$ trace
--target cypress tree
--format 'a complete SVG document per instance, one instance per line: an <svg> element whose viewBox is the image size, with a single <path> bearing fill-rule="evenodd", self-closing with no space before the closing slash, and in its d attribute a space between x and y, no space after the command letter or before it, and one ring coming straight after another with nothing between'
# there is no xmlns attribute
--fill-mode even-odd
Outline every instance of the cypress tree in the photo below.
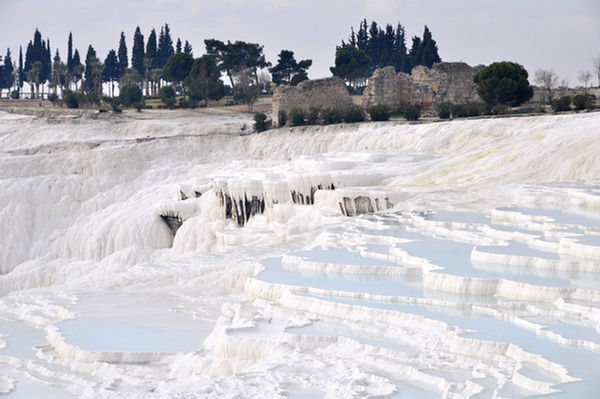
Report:
<svg viewBox="0 0 600 399"><path fill-rule="evenodd" d="M401 72L408 73L410 65L407 55L407 51L405 37L405 30L403 26L399 23L397 26L394 39L394 48L392 60L392 64L395 68L397 72Z"/></svg>
<svg viewBox="0 0 600 399"><path fill-rule="evenodd" d="M23 83L25 80L25 75L23 67L23 61L22 46L20 46L19 49L19 59L18 76L18 80L19 94L20 94Z"/></svg>
<svg viewBox="0 0 600 399"><path fill-rule="evenodd" d="M356 39L357 47L361 50L367 52L367 46L369 39L369 38L367 30L367 21L365 18L361 23L357 35Z"/></svg>
<svg viewBox="0 0 600 399"><path fill-rule="evenodd" d="M73 71L73 53L72 38L72 34L70 31L68 39L68 45L67 64L67 69L68 73L72 73Z"/></svg>
<svg viewBox="0 0 600 399"><path fill-rule="evenodd" d="M103 76L103 81L111 83L111 96L115 97L114 96L114 81L120 77L119 75L120 71L120 66L117 55L115 51L111 49L108 54L104 62L104 69L102 74Z"/></svg>
<svg viewBox="0 0 600 399"><path fill-rule="evenodd" d="M178 54L182 52L182 45L181 40L182 39L178 38L176 44L176 48L175 53Z"/></svg>
<svg viewBox="0 0 600 399"><path fill-rule="evenodd" d="M186 40L185 43L184 47L183 52L192 56L193 57L192 47L190 43Z"/></svg>
<svg viewBox="0 0 600 399"><path fill-rule="evenodd" d="M128 67L128 63L127 50L124 32L121 32L120 40L118 50L118 56L119 70L117 78L119 78L123 76Z"/></svg>
<svg viewBox="0 0 600 399"><path fill-rule="evenodd" d="M132 68L136 70L140 75L144 76L145 72L144 63L144 38L138 25L135 31L132 52Z"/></svg>
<svg viewBox="0 0 600 399"><path fill-rule="evenodd" d="M386 66L393 65L394 52L395 48L394 43L395 39L395 35L394 28L389 23L385 28L385 32L380 32L381 45L380 52L381 58L380 62L382 66Z"/></svg>
<svg viewBox="0 0 600 399"><path fill-rule="evenodd" d="M90 45L89 45L86 56L85 63L85 70L84 74L85 84L85 89L90 92L94 90L94 78L93 74L92 65L97 57L95 49Z"/></svg>
<svg viewBox="0 0 600 399"><path fill-rule="evenodd" d="M412 37L412 46L409 54L410 60L410 70L421 63L422 57L422 43L421 39L417 36Z"/></svg>
<svg viewBox="0 0 600 399"><path fill-rule="evenodd" d="M5 72L5 67L6 66L0 65L0 97L1 99L2 91L4 88L8 88L10 87L8 84L6 70ZM2 60L2 56L0 56L0 63Z"/></svg>
<svg viewBox="0 0 600 399"><path fill-rule="evenodd" d="M158 47L158 57L160 61L159 67L161 68L165 66L166 61L170 56L174 54L173 43L170 34L170 30L168 24L165 24L160 33Z"/></svg>
<svg viewBox="0 0 600 399"><path fill-rule="evenodd" d="M50 80L52 71L52 58L50 46L50 41L48 38L45 43L43 41L43 49L42 66L41 81L42 83Z"/></svg>
<svg viewBox="0 0 600 399"><path fill-rule="evenodd" d="M436 42L432 39L432 35L427 26L425 26L423 35L422 48L422 52L420 64L426 66L430 69L435 63L442 62L438 54L438 48Z"/></svg>
<svg viewBox="0 0 600 399"><path fill-rule="evenodd" d="M80 55L77 49L75 49L73 57L73 61L72 64L73 70L72 75L75 80L75 85L77 90L77 80L81 79L82 66L81 62Z"/></svg>
<svg viewBox="0 0 600 399"><path fill-rule="evenodd" d="M157 42L156 33L155 29L152 29L147 41L145 57L151 60L150 68L158 68L159 64L157 54Z"/></svg>
<svg viewBox="0 0 600 399"><path fill-rule="evenodd" d="M13 62L12 62L10 49L7 48L7 52L5 57L4 58L4 72L6 83L6 88L10 89L13 85L15 81L14 69Z"/></svg>
<svg viewBox="0 0 600 399"><path fill-rule="evenodd" d="M373 69L381 67L381 63L380 32L381 31L375 21L373 21L369 29L368 33L368 37L367 48L366 52L372 61Z"/></svg>
<svg viewBox="0 0 600 399"><path fill-rule="evenodd" d="M34 38L32 50L32 63L36 61L38 61L42 62L44 54L44 46L42 42L41 35L41 34L37 28L34 34Z"/></svg>

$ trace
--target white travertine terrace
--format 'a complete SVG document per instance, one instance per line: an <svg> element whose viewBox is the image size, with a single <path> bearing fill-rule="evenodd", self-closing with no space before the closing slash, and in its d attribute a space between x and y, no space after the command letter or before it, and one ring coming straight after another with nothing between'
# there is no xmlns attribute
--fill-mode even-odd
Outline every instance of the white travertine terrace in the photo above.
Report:
<svg viewBox="0 0 600 399"><path fill-rule="evenodd" d="M0 393L67 398L263 397L268 398L512 398L543 395L547 398L591 398L600 388L594 364L600 364L600 135L600 113L409 124L398 122L292 128L248 135L251 117L218 110L208 110L178 119L161 118L146 110L143 117L50 120L0 113L0 329ZM120 340L148 336L151 329L159 337L142 350L118 346ZM81 339L98 332L106 346L100 349ZM128 322L110 331L102 329L115 320ZM190 341L182 348L169 345L183 336ZM76 323L78 329L68 330L66 322ZM121 295L137 300L118 302Z"/></svg>

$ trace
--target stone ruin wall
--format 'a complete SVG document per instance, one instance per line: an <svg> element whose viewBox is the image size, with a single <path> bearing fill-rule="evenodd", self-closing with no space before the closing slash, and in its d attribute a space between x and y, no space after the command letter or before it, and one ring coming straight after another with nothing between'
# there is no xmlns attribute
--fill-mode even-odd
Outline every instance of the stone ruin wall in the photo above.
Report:
<svg viewBox="0 0 600 399"><path fill-rule="evenodd" d="M471 67L462 62L448 63L443 62L434 65L431 69L424 66L418 66L413 68L411 76L401 72L397 74L392 66L375 70L363 94L362 104L366 108L378 104L386 104L393 110L399 109L407 103L413 103L420 104L424 114L435 114L435 105L447 101L454 103L482 102L477 92L473 78L484 66Z"/></svg>
<svg viewBox="0 0 600 399"><path fill-rule="evenodd" d="M312 107L346 109L352 105L352 100L343 80L337 77L323 79L309 80L301 82L296 86L281 85L275 90L272 101L272 117L274 126L279 124L278 116L280 111L284 111L289 118L289 114L293 109L298 108L308 112Z"/></svg>

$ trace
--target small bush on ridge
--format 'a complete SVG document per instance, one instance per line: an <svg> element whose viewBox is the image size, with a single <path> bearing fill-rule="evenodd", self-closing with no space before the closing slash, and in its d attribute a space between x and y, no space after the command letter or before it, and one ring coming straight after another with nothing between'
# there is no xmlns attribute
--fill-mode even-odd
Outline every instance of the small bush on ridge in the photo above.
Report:
<svg viewBox="0 0 600 399"><path fill-rule="evenodd" d="M256 132L261 132L267 130L267 122L266 124L267 115L261 112L257 112L256 114L255 112L253 119L254 119L253 130Z"/></svg>
<svg viewBox="0 0 600 399"><path fill-rule="evenodd" d="M325 125L341 123L343 120L343 113L339 110L335 108L327 108L322 111L321 119L322 118Z"/></svg>
<svg viewBox="0 0 600 399"><path fill-rule="evenodd" d="M405 118L410 121L415 121L419 119L421 115L421 107L416 104L408 103L404 105L402 109L402 113L403 113Z"/></svg>
<svg viewBox="0 0 600 399"><path fill-rule="evenodd" d="M291 126L300 126L305 124L305 113L302 109L298 108L294 108L290 113L290 122Z"/></svg>
<svg viewBox="0 0 600 399"><path fill-rule="evenodd" d="M561 112L568 111L570 110L571 98L570 96L563 96L558 99L552 101L551 105L554 112Z"/></svg>
<svg viewBox="0 0 600 399"><path fill-rule="evenodd" d="M388 121L390 118L390 111L388 106L384 104L378 104L368 108L367 112L369 113L369 114L371 121Z"/></svg>
<svg viewBox="0 0 600 399"><path fill-rule="evenodd" d="M350 106L345 112L344 117L344 121L347 123L352 123L361 122L365 120L364 110L362 108L355 106Z"/></svg>

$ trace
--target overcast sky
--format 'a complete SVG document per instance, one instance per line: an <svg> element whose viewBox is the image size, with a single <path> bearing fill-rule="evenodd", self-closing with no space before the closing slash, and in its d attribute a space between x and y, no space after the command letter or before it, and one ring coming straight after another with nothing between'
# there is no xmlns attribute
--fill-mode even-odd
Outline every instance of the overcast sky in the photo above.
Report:
<svg viewBox="0 0 600 399"><path fill-rule="evenodd" d="M349 36L351 25L356 29L363 18L377 21L380 25L401 23L406 29L408 47L411 42L410 37L422 34L424 25L428 25L439 48L439 53L443 61L463 61L473 65L505 60L519 62L532 74L539 68L552 69L572 86L579 84L577 77L579 70L592 70L592 58L600 55L600 0L253 0L33 0L0 0L0 54L5 55L7 46L11 48L14 60L18 60L18 45L26 46L37 27L45 38L50 38L53 54L56 48L65 59L68 33L73 32L74 44L84 58L88 44L92 44L103 60L110 48L117 49L120 32L125 31L129 52L135 27L139 25L146 39L153 26L158 31L165 22L169 24L175 42L177 37L192 43L195 57L204 53L203 39L241 40L263 44L267 60L275 63L280 49L294 50L297 59L313 59L313 65L309 71L310 78L330 76L329 67L333 65L336 45Z"/></svg>

